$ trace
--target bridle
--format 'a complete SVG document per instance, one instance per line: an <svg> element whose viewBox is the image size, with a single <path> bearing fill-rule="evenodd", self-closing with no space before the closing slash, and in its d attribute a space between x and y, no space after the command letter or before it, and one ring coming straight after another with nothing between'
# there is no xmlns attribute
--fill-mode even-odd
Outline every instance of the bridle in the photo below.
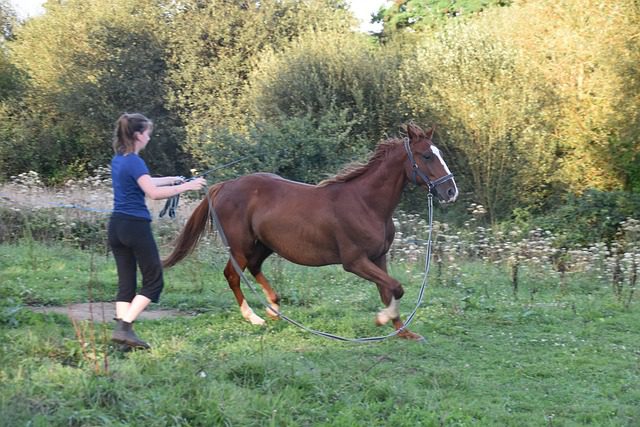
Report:
<svg viewBox="0 0 640 427"><path fill-rule="evenodd" d="M404 141L404 147L407 153L409 161L411 164L412 170L412 174L411 179L414 185L418 185L417 184L416 176L419 176L425 183L429 187L429 191L433 190L439 185L454 178L454 174L450 173L434 180L432 180L425 175L420 169L416 162L413 154L410 147L410 141L408 137L405 137L403 141Z"/></svg>

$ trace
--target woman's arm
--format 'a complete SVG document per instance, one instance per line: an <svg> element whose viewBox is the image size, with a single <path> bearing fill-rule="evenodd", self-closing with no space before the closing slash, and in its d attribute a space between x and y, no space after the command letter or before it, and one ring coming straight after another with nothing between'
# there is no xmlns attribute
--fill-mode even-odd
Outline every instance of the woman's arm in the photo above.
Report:
<svg viewBox="0 0 640 427"><path fill-rule="evenodd" d="M158 187L172 185L180 184L184 182L184 178L183 177L175 176L167 176L165 177L151 177L151 179L154 185Z"/></svg>
<svg viewBox="0 0 640 427"><path fill-rule="evenodd" d="M148 197L154 200L166 199L177 195L187 191L196 190L200 190L206 186L206 180L203 178L198 178L178 185L168 186L169 185L160 186L156 185L153 178L146 174L138 178L137 182L140 187ZM164 177L167 178L176 178L174 177Z"/></svg>

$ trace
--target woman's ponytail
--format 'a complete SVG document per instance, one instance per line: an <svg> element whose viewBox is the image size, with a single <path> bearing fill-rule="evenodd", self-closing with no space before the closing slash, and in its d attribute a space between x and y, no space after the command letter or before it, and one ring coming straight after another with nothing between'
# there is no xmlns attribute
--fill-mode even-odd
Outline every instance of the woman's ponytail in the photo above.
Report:
<svg viewBox="0 0 640 427"><path fill-rule="evenodd" d="M127 154L135 151L135 133L137 132L141 133L148 129L152 130L153 122L143 115L138 113L128 114L130 113L125 113L120 116L116 122L113 139L113 149L116 154Z"/></svg>

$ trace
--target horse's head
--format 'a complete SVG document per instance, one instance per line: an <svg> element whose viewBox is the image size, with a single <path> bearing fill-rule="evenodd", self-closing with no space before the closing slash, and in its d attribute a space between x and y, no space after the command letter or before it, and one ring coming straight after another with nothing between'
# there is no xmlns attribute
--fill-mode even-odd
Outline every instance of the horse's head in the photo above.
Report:
<svg viewBox="0 0 640 427"><path fill-rule="evenodd" d="M433 143L431 139L434 131L432 127L426 134L420 127L410 123L407 127L408 137L405 138L404 143L408 158L407 175L414 184L420 183L428 187L429 191L438 196L441 201L446 203L453 202L458 198L458 190L453 176L445 162L440 151Z"/></svg>

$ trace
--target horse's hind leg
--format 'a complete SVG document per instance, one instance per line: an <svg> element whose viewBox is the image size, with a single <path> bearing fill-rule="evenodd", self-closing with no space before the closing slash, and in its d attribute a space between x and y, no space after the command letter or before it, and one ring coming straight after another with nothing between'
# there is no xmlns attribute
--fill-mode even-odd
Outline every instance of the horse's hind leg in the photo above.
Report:
<svg viewBox="0 0 640 427"><path fill-rule="evenodd" d="M279 304L280 298L271 286L268 280L262 272L261 268L264 260L274 252L265 246L261 242L257 242L253 253L249 260L248 265L249 270L257 281L261 286L270 307L266 309L267 315L273 319L278 319Z"/></svg>
<svg viewBox="0 0 640 427"><path fill-rule="evenodd" d="M241 312L244 318L255 325L262 325L266 322L260 316L256 315L248 304L240 287L240 276L234 267L231 260L229 260L224 270L224 274L233 293L240 307ZM235 258L242 272L248 263L244 257L236 256L233 258Z"/></svg>

